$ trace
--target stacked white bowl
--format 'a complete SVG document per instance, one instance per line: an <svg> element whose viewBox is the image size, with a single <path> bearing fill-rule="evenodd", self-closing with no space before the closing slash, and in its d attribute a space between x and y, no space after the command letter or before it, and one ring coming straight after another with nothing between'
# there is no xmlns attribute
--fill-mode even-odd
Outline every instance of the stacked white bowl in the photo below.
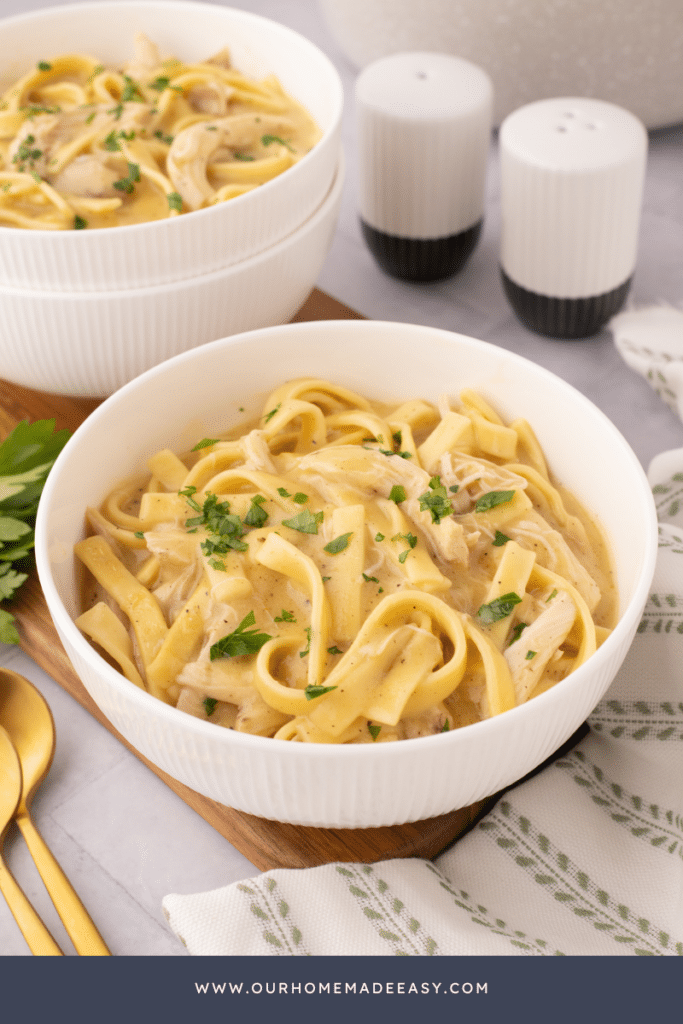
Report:
<svg viewBox="0 0 683 1024"><path fill-rule="evenodd" d="M340 139L343 88L335 68L324 54L304 37L273 21L236 9L184 0L105 0L50 8L0 21L0 92L39 61L63 53L86 52L105 64L119 65L131 58L134 36L140 32L185 62L199 61L227 46L235 67L250 78L277 75L283 87L309 111L323 133L319 142L285 173L234 199L170 219L119 227L77 231L28 230L0 225L0 378L50 393L89 397L104 397L152 366L183 351L236 332L283 323L292 317L312 290L331 242L340 205L344 171Z"/></svg>

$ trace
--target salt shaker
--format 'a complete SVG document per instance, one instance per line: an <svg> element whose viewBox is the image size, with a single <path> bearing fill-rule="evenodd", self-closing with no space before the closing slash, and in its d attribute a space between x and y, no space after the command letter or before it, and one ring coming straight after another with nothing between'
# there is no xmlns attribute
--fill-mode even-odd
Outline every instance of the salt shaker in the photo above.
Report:
<svg viewBox="0 0 683 1024"><path fill-rule="evenodd" d="M640 120L630 112L611 103L585 98L552 98L528 104L509 115L500 127L501 217L501 272L506 295L520 321L537 333L556 338L581 338L596 334L626 300L636 262L641 205L647 153L647 133Z"/></svg>
<svg viewBox="0 0 683 1024"><path fill-rule="evenodd" d="M461 269L477 244L483 221L486 168L491 139L493 88L488 75L475 64L443 53L416 52L395 54L373 62L358 77L356 87L356 114L359 166L358 195L361 226L366 243L382 269L393 276L414 281L427 281L449 277Z"/></svg>

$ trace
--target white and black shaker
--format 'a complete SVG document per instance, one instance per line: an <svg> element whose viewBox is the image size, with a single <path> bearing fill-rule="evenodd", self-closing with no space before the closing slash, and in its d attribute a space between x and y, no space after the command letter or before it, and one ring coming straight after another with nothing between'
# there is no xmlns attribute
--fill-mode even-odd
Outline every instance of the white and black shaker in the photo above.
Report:
<svg viewBox="0 0 683 1024"><path fill-rule="evenodd" d="M624 305L636 263L639 228L647 153L647 132L637 116L611 103L585 98L552 98L525 105L506 117L499 134L501 187L501 272L505 292L519 320L530 329L548 337L573 339L594 335Z"/></svg>
<svg viewBox="0 0 683 1024"><path fill-rule="evenodd" d="M361 227L365 241L381 268L395 277L415 281L428 281L450 277L461 269L476 246L482 228L486 172L491 140L493 89L488 75L475 64L446 54L427 52L398 53L375 61L361 72L356 82L356 116L358 159L358 198Z"/></svg>

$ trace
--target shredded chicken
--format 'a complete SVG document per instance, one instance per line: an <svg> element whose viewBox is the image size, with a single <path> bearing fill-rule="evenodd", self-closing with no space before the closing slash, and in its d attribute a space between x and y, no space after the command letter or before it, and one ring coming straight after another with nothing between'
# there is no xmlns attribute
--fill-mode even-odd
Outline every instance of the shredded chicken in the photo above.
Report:
<svg viewBox="0 0 683 1024"><path fill-rule="evenodd" d="M564 642L572 627L576 616L576 608L567 591L560 591L534 621L522 631L520 637L505 650L504 654L510 669L515 690L517 704L521 704L528 699L550 660L555 657L560 645Z"/></svg>

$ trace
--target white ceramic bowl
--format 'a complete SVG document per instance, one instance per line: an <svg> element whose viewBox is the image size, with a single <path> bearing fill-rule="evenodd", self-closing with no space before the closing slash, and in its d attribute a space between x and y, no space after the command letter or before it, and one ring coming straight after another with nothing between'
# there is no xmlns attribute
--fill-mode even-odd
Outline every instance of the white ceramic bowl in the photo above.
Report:
<svg viewBox="0 0 683 1024"><path fill-rule="evenodd" d="M301 307L315 284L331 244L339 212L344 178L344 165L340 157L337 173L328 195L314 214L291 234L252 258L218 271L160 286L105 292L64 293L32 291L0 286L0 378L39 390L80 397L104 397L153 366L177 354L227 335L286 322Z"/></svg>
<svg viewBox="0 0 683 1024"><path fill-rule="evenodd" d="M491 76L494 86L494 122L497 126L514 109L536 100L560 96L584 96L611 102L629 109L650 129L678 123L683 117L683 4L678 0L657 0L656 4L637 0L564 0L560 3L532 0L388 0L319 0L330 29L343 52L360 68L381 57L403 51L432 50L453 54L478 64Z"/></svg>
<svg viewBox="0 0 683 1024"><path fill-rule="evenodd" d="M74 51L89 53L104 63L125 61L131 57L134 33L143 31L166 52L188 61L203 59L228 45L236 68L257 79L274 72L287 90L309 110L324 134L313 150L283 174L251 192L224 203L167 220L88 231L33 231L0 226L0 284L22 288L82 291L98 291L156 285L215 271L255 255L290 234L316 210L330 189L338 161L343 91L338 73L327 57L311 42L285 26L253 14L219 5L182 0L106 0L48 8L0 21L0 87L2 91L39 60Z"/></svg>
<svg viewBox="0 0 683 1024"><path fill-rule="evenodd" d="M576 730L604 694L623 659L637 627L653 575L657 541L656 519L650 487L634 454L612 423L581 394L546 370L510 352L458 334L414 325L365 321L326 321L287 325L222 340L184 354L148 372L116 393L88 418L65 447L49 477L40 503L36 540L38 572L50 612L76 672L103 713L135 748L177 780L221 803L258 816L313 826L340 827L382 826L436 816L493 794L537 766ZM164 446L184 450L200 435L256 418L269 391L288 378L318 375L387 402L419 396L434 400L446 389L455 396L465 385L475 388L509 420L522 415L535 427L553 470L602 522L611 540L620 596L620 623L591 659L555 688L500 716L448 733L380 745L321 745L280 741L226 730L178 711L131 684L96 653L72 621L81 609L73 546L83 535L84 507L101 501L115 482L144 466L147 457Z"/></svg>

